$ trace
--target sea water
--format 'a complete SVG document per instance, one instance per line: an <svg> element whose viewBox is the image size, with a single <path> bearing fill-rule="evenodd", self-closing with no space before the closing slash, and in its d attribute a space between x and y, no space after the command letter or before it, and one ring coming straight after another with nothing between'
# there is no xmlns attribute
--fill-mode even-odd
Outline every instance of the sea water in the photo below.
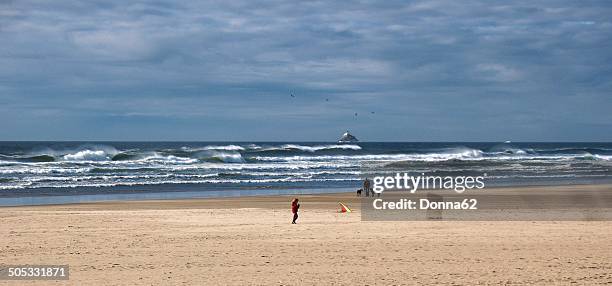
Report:
<svg viewBox="0 0 612 286"><path fill-rule="evenodd" d="M324 142L87 142L0 142L0 199L58 196L82 196L103 195L111 199L193 197L347 191L359 188L368 166L377 166L388 171L393 171L442 176L481 175L485 173L487 186L570 184L612 182L612 143L554 143L444 142L368 143L340 144ZM45 201L54 201L46 197Z"/></svg>

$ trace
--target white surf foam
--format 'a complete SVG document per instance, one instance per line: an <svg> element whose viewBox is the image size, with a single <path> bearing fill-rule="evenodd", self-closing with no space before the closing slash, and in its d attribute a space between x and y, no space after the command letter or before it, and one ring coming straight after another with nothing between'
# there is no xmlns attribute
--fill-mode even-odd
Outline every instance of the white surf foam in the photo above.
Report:
<svg viewBox="0 0 612 286"><path fill-rule="evenodd" d="M606 161L611 161L612 159L612 155L596 155L594 156L597 160L598 159Z"/></svg>
<svg viewBox="0 0 612 286"><path fill-rule="evenodd" d="M112 155L102 150L83 150L72 154L67 154L63 156L63 159L67 161L106 161L111 159Z"/></svg>
<svg viewBox="0 0 612 286"><path fill-rule="evenodd" d="M308 152L316 152L322 150L331 150L335 149L348 150L359 150L363 149L360 146L347 144L347 145L342 144L342 145L337 144L333 145L320 145L310 146L294 144L283 144L285 145L277 146L265 147L258 150L267 151L276 151L276 150L280 151L287 150L296 150Z"/></svg>
<svg viewBox="0 0 612 286"><path fill-rule="evenodd" d="M241 155L241 154L237 152L233 153L223 152L215 152L212 154L212 158L215 158L220 160L226 163L244 163L245 161Z"/></svg>
<svg viewBox="0 0 612 286"><path fill-rule="evenodd" d="M212 145L208 146L196 148L182 147L181 149L185 151L196 151L211 150L215 150L236 151L244 151L245 149L244 147L236 145Z"/></svg>

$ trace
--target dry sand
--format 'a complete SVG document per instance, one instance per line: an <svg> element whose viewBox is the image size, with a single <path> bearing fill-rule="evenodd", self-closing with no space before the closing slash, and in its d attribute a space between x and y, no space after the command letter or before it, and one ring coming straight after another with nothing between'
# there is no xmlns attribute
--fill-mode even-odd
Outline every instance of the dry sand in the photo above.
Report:
<svg viewBox="0 0 612 286"><path fill-rule="evenodd" d="M447 222L441 221L361 222L358 201L352 194L301 196L303 211L297 225L290 225L289 196L220 199L97 203L71 205L0 208L1 264L70 264L70 281L0 281L0 285L221 285L267 284L276 285L317 284L327 285L424 284L470 285L481 284L612 284L612 222ZM337 201L343 201L357 210L349 214L337 213ZM553 188L596 189L607 192L612 191L610 185ZM552 187L530 189L543 192Z"/></svg>

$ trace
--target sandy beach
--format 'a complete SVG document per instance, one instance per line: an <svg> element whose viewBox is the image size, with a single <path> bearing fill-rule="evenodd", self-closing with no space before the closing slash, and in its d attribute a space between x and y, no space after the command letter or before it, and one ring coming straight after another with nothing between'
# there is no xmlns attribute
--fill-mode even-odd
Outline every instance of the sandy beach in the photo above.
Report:
<svg viewBox="0 0 612 286"><path fill-rule="evenodd" d="M66 205L11 207L0 208L2 264L70 264L70 281L0 281L2 285L298 285L383 285L441 284L450 285L498 284L578 284L612 284L612 221L566 221L556 222L520 221L516 222L494 221L455 222L449 221L419 221L361 222L358 200L353 194L300 196L302 209L298 225L290 225L289 196L153 201L132 201ZM577 191L585 189L612 192L611 185L562 187L534 187L525 189L532 192L556 190ZM352 213L337 213L339 200L355 209Z"/></svg>
<svg viewBox="0 0 612 286"><path fill-rule="evenodd" d="M106 1L0 1L0 286L43 285L534 285L612 285L612 1L441 0L379 1L178 1L170 0Z"/></svg>

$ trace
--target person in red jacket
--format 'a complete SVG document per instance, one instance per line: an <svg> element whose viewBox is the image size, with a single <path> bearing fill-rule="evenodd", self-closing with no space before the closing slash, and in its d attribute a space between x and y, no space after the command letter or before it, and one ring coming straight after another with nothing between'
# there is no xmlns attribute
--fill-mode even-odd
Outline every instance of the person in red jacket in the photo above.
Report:
<svg viewBox="0 0 612 286"><path fill-rule="evenodd" d="M291 203L291 211L292 209L293 217L292 224L296 224L296 220L298 219L298 211L300 206L299 201L297 198L294 198Z"/></svg>

